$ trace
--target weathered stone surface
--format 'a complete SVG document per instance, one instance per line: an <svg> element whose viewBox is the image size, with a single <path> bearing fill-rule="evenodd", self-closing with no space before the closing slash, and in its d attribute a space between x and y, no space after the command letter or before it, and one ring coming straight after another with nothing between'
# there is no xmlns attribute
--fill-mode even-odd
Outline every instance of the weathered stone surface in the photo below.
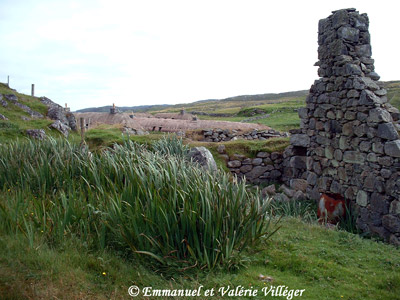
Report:
<svg viewBox="0 0 400 300"><path fill-rule="evenodd" d="M276 180L282 176L282 174L279 170L275 169L270 172L270 177L272 180Z"/></svg>
<svg viewBox="0 0 400 300"><path fill-rule="evenodd" d="M306 157L300 156L295 156L290 159L290 166L294 168L301 169L306 169Z"/></svg>
<svg viewBox="0 0 400 300"><path fill-rule="evenodd" d="M371 106L375 104L382 104L382 100L371 91L367 90L363 90L361 93L360 100L359 104L362 105L371 105Z"/></svg>
<svg viewBox="0 0 400 300"><path fill-rule="evenodd" d="M390 213L393 214L400 215L400 201L396 200L397 201L392 201L390 205Z"/></svg>
<svg viewBox="0 0 400 300"><path fill-rule="evenodd" d="M0 120L8 120L8 118L2 114L0 114Z"/></svg>
<svg viewBox="0 0 400 300"><path fill-rule="evenodd" d="M382 123L384 124L379 124L377 133L379 137L388 140L395 140L399 138L399 135L396 129L392 123Z"/></svg>
<svg viewBox="0 0 400 300"><path fill-rule="evenodd" d="M249 180L253 180L259 177L264 174L267 170L267 168L262 166L255 166L250 172L246 173L246 178Z"/></svg>
<svg viewBox="0 0 400 300"><path fill-rule="evenodd" d="M19 100L18 99L16 95L12 94L7 94L3 96L9 101L15 102Z"/></svg>
<svg viewBox="0 0 400 300"><path fill-rule="evenodd" d="M302 191L304 193L306 192L307 186L308 185L306 180L302 179L291 179L290 182L290 188L296 191Z"/></svg>
<svg viewBox="0 0 400 300"><path fill-rule="evenodd" d="M276 188L274 184L272 184L263 189L263 191L267 192L265 193L271 196L276 194Z"/></svg>
<svg viewBox="0 0 400 300"><path fill-rule="evenodd" d="M308 147L310 143L310 138L308 135L304 134L295 134L290 137L290 141L291 145L295 146Z"/></svg>
<svg viewBox="0 0 400 300"><path fill-rule="evenodd" d="M219 154L223 154L226 153L226 146L222 144L220 144L219 146L218 144L217 151Z"/></svg>
<svg viewBox="0 0 400 300"><path fill-rule="evenodd" d="M252 161L252 165L253 165L257 166L262 164L263 160L262 158L254 158Z"/></svg>
<svg viewBox="0 0 400 300"><path fill-rule="evenodd" d="M204 168L209 170L211 171L215 171L217 170L217 166L215 161L214 158L211 153L207 148L203 147L193 147L195 148L191 148L190 153L189 151L188 156L192 161L196 162Z"/></svg>
<svg viewBox="0 0 400 300"><path fill-rule="evenodd" d="M70 113L67 113L66 116L68 122L68 126L72 129L70 130L77 131L76 119L74 115L75 114Z"/></svg>
<svg viewBox="0 0 400 300"><path fill-rule="evenodd" d="M360 45L355 47L355 49L357 56L364 57L370 57L372 55L371 46L368 44L364 44L366 45Z"/></svg>
<svg viewBox="0 0 400 300"><path fill-rule="evenodd" d="M400 157L400 140L393 140L395 141L386 142L384 148L385 154L394 157Z"/></svg>
<svg viewBox="0 0 400 300"><path fill-rule="evenodd" d="M363 207L366 207L368 203L368 195L365 191L359 190L361 191L358 191L356 200L357 204Z"/></svg>
<svg viewBox="0 0 400 300"><path fill-rule="evenodd" d="M338 37L347 41L352 42L358 42L359 38L359 31L357 28L353 28L348 26L342 26L344 27L340 27L337 32L338 33Z"/></svg>
<svg viewBox="0 0 400 300"><path fill-rule="evenodd" d="M28 129L27 131L26 129L26 134L31 137L35 139L37 139L42 140L46 138L46 134L44 130L42 129Z"/></svg>
<svg viewBox="0 0 400 300"><path fill-rule="evenodd" d="M242 165L241 161L237 160L232 160L234 161L229 161L227 164L229 168L237 168L241 166Z"/></svg>
<svg viewBox="0 0 400 300"><path fill-rule="evenodd" d="M378 123L383 122L391 122L392 120L392 118L390 114L387 110L380 108L376 108L369 111L369 116L367 120L369 122L374 122Z"/></svg>
<svg viewBox="0 0 400 300"><path fill-rule="evenodd" d="M61 123L61 121L60 120L56 120L56 121L52 123L49 127L55 129L61 133L66 137L68 137L70 129L70 127L65 125L66 124Z"/></svg>
<svg viewBox="0 0 400 300"><path fill-rule="evenodd" d="M343 156L343 160L348 163L361 164L365 163L366 155L356 151L346 151Z"/></svg>
<svg viewBox="0 0 400 300"><path fill-rule="evenodd" d="M267 152L258 152L257 155L258 158L266 158L270 156L271 155Z"/></svg>
<svg viewBox="0 0 400 300"><path fill-rule="evenodd" d="M252 170L253 168L253 166L251 165L244 165L240 167L240 172L245 173L246 173Z"/></svg>
<svg viewBox="0 0 400 300"><path fill-rule="evenodd" d="M394 233L400 233L400 218L392 215L386 215L382 217L382 222L383 226L391 232Z"/></svg>

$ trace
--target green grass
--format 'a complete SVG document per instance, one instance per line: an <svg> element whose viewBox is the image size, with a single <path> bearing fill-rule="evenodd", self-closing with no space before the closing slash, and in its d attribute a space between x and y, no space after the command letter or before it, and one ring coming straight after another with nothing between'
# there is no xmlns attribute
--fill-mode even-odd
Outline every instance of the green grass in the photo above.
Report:
<svg viewBox="0 0 400 300"><path fill-rule="evenodd" d="M387 90L388 92L387 96L390 103L395 107L399 109L400 109L400 81L393 81L391 82L386 82L384 86Z"/></svg>
<svg viewBox="0 0 400 300"><path fill-rule="evenodd" d="M212 151L216 151L218 145L223 144L226 148L226 153L231 157L235 154L244 155L251 158L254 158L258 152L266 152L270 153L275 152L282 152L289 144L289 138L272 138L265 141L253 140L240 140L224 142L219 143L205 142L191 142L190 145L193 146L204 146Z"/></svg>
<svg viewBox="0 0 400 300"><path fill-rule="evenodd" d="M266 125L276 130L286 132L290 130L291 129L295 129L300 128L300 119L297 112L284 112L280 113L273 114L268 118L255 121L251 122L253 123L257 123Z"/></svg>
<svg viewBox="0 0 400 300"><path fill-rule="evenodd" d="M54 137L59 137L62 135L56 130L47 127L55 121L44 119L39 119L31 118L31 116L20 108L8 101L8 106L6 107L0 106L0 113L6 116L10 120L6 121L1 120L0 123L1 130L0 131L0 142L9 142L17 138L22 139L27 137L25 131L28 129L44 129L47 135ZM5 84L0 84L0 94L13 94L17 96L19 102L29 107L33 110L38 112L45 116L48 110L47 106L40 102L39 98L21 94L10 89ZM23 120L22 117L29 118L29 120Z"/></svg>
<svg viewBox="0 0 400 300"><path fill-rule="evenodd" d="M38 242L31 248L22 235L14 237L0 236L0 296L5 299L129 299L127 292L129 286L136 285L142 288L148 286L160 289L194 289L201 285L206 289L234 286L242 286L259 290L266 286L286 285L291 289L305 289L303 297L294 299L329 300L333 299L362 300L374 299L396 300L400 292L400 251L392 246L369 240L362 239L356 235L341 231L329 230L317 225L303 223L297 219L284 219L281 223L282 227L273 237L256 248L247 250L248 266L232 272L218 271L207 272L188 270L174 274L168 278L162 276L135 260L124 259L112 251L89 251L86 246L73 238L66 238L59 249L48 247ZM272 283L262 281L257 278L260 274L273 277ZM286 299L283 297L239 297L245 299ZM207 299L235 299L217 294ZM142 295L135 299L146 299ZM156 299L167 299L165 296Z"/></svg>

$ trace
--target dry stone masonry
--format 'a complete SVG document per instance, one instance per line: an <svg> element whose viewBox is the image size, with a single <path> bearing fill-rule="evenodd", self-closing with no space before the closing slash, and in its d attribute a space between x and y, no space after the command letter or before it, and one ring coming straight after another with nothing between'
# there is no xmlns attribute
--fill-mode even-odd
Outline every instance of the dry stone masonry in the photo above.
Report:
<svg viewBox="0 0 400 300"><path fill-rule="evenodd" d="M379 77L374 68L374 61L371 57L371 51L368 16L353 9L336 10L327 18L319 21L318 48L318 73L320 77L312 86L304 108L299 111L301 122L301 130L291 135L291 146L285 151L284 179L297 178L307 180L307 193L310 198L317 199L321 193L339 194L346 198L358 214L357 226L363 231L378 235L382 238L395 244L400 244L400 142L398 130L399 111L390 105L386 96L386 90L380 87Z"/></svg>
<svg viewBox="0 0 400 300"><path fill-rule="evenodd" d="M270 153L266 152L258 152L255 158L250 158L239 154L235 154L230 157L226 153L224 145L219 145L218 151L226 161L228 167L232 174L236 175L237 177L241 179L245 178L248 183L257 184L266 183L281 182L282 172L282 164L283 160L282 153L274 152Z"/></svg>
<svg viewBox="0 0 400 300"><path fill-rule="evenodd" d="M254 140L266 140L270 138L281 137L289 137L288 133L282 133L278 131L272 129L259 131L255 129L249 132L243 133L236 130L220 129L207 129L202 132L205 142L218 142L235 140L239 139Z"/></svg>

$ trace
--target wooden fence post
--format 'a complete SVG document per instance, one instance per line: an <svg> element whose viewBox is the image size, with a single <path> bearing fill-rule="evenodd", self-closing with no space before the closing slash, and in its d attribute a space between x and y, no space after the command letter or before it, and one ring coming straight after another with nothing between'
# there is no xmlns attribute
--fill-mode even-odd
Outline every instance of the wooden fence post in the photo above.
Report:
<svg viewBox="0 0 400 300"><path fill-rule="evenodd" d="M80 122L81 134L81 144L82 146L85 142L84 137L85 133L85 129L84 118L80 118Z"/></svg>

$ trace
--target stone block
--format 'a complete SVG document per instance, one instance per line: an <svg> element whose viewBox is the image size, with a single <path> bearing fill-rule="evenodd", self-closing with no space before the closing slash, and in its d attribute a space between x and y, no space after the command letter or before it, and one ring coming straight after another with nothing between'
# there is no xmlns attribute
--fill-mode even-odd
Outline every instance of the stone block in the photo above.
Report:
<svg viewBox="0 0 400 300"><path fill-rule="evenodd" d="M234 161L229 161L227 164L229 168L237 168L241 167L241 161L237 160L232 160Z"/></svg>
<svg viewBox="0 0 400 300"><path fill-rule="evenodd" d="M386 215L382 217L382 222L383 226L391 232L394 233L400 233L400 218L392 215Z"/></svg>
<svg viewBox="0 0 400 300"><path fill-rule="evenodd" d="M379 124L377 133L378 137L388 140L394 140L399 139L399 135L396 129L392 123L382 123L384 124Z"/></svg>
<svg viewBox="0 0 400 300"><path fill-rule="evenodd" d="M400 157L400 140L398 139L393 141L387 142L385 143L384 148L385 154L390 156L393 157Z"/></svg>
<svg viewBox="0 0 400 300"><path fill-rule="evenodd" d="M361 190L359 191L358 192L356 198L356 202L359 206L366 207L368 204L368 196L367 192Z"/></svg>
<svg viewBox="0 0 400 300"><path fill-rule="evenodd" d="M347 162L348 163L362 164L364 163L366 158L366 154L363 154L359 152L355 151L345 151L343 157L343 161Z"/></svg>

